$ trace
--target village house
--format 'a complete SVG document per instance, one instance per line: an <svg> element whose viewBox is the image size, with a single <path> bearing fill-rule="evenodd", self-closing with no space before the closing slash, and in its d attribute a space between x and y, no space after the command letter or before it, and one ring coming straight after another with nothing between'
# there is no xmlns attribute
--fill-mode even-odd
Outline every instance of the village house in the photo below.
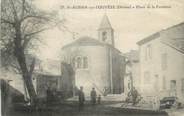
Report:
<svg viewBox="0 0 184 116"><path fill-rule="evenodd" d="M160 31L160 32L155 33L138 42L140 52L139 56L140 62L140 70L141 90L142 94L149 96L157 96L161 98L168 96L174 96L178 97L181 101L184 101L184 22L179 24L171 27Z"/></svg>
<svg viewBox="0 0 184 116"><path fill-rule="evenodd" d="M74 72L72 68L69 64L61 62L57 60L51 60L49 59L41 63L42 70L41 68L39 71L34 72L34 81L35 87L38 97L43 98L47 97L47 90L50 89L51 91L55 91L59 93L61 93L66 97L70 97L74 95L75 93L74 88L75 90L75 85L73 81L74 81Z"/></svg>

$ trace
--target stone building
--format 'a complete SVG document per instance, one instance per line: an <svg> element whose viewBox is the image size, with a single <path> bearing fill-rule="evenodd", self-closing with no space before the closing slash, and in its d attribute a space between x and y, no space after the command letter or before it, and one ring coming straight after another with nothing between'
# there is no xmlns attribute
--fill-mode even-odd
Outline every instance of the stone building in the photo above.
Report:
<svg viewBox="0 0 184 116"><path fill-rule="evenodd" d="M88 95L92 88L92 87L96 88L98 94L106 94L110 93L114 94L118 94L123 92L123 81L125 70L125 59L122 55L121 57L121 52L117 49L115 48L114 41L114 31L109 21L108 17L105 14L104 16L101 23L99 28L98 29L98 39L93 39L95 38L85 36L80 38L69 44L64 46L62 49L62 62L65 62L72 65L75 75L74 82L78 89L81 85L82 86L84 87L84 92Z"/></svg>
<svg viewBox="0 0 184 116"><path fill-rule="evenodd" d="M33 80L35 87L36 91L38 96L39 97L43 98L46 97L46 93L48 89L53 90L51 91L56 91L60 93L65 94L64 96L66 97L73 96L73 91L74 87L75 87L73 83L74 79L74 72L72 68L69 64L65 63L60 63L60 61L56 60L47 59L47 60L41 63L40 65L41 69L36 71L33 76L34 78L34 82Z"/></svg>
<svg viewBox="0 0 184 116"><path fill-rule="evenodd" d="M140 65L141 87L142 93L149 95L157 95L161 98L167 96L175 96L184 101L184 48L184 22L179 24L171 27L160 31L138 42L140 53Z"/></svg>

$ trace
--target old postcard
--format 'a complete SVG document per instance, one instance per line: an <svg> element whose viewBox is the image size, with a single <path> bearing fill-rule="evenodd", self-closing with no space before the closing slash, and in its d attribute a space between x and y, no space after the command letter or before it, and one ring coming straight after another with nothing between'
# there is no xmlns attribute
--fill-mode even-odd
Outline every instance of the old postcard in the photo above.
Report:
<svg viewBox="0 0 184 116"><path fill-rule="evenodd" d="M1 87L0 92L1 97L0 102L1 106L0 110L2 116L139 116L184 116L184 0L1 0L1 28L0 49L1 53L0 72L0 83Z"/></svg>

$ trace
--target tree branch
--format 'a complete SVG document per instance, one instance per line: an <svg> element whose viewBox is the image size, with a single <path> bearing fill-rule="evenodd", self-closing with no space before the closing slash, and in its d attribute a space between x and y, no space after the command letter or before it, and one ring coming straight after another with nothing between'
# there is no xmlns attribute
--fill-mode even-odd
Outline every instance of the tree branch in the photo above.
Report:
<svg viewBox="0 0 184 116"><path fill-rule="evenodd" d="M30 77L32 77L32 74L34 70L36 61L35 58L32 60L32 62L30 66L29 73Z"/></svg>
<svg viewBox="0 0 184 116"><path fill-rule="evenodd" d="M21 18L25 17L24 16L25 6L25 0L22 0L22 9Z"/></svg>
<svg viewBox="0 0 184 116"><path fill-rule="evenodd" d="M4 23L14 25L14 23L8 20L4 19L1 17L1 23Z"/></svg>
<svg viewBox="0 0 184 116"><path fill-rule="evenodd" d="M48 21L49 19L43 16L30 15L26 16L25 17L21 19L21 22L25 21L27 19L31 18L42 19Z"/></svg>
<svg viewBox="0 0 184 116"><path fill-rule="evenodd" d="M37 34L41 32L49 29L50 28L44 28L42 29L41 29L37 31L35 31L25 35L25 37L31 36Z"/></svg>
<svg viewBox="0 0 184 116"><path fill-rule="evenodd" d="M12 10L12 12L14 15L14 20L17 21L18 20L18 16L13 2L12 0L9 0L11 4L13 12Z"/></svg>
<svg viewBox="0 0 184 116"><path fill-rule="evenodd" d="M14 69L16 70L13 70L17 73L21 73L21 69L17 66L11 63L10 62L10 66Z"/></svg>

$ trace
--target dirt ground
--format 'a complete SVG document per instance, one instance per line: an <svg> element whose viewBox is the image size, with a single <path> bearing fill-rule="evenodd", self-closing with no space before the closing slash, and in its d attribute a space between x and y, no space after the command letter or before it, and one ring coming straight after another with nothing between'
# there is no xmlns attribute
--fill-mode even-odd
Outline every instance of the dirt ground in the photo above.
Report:
<svg viewBox="0 0 184 116"><path fill-rule="evenodd" d="M34 110L32 111L25 108L23 111L23 109L15 110L11 109L7 114L6 116L168 116L168 114L164 112L154 112L148 111L130 110L126 109L116 108L107 107L107 104L93 105L89 104L91 103L86 103L81 111L80 109L79 111L78 103L76 102L66 102L61 104L55 105L54 105L47 107L46 108L42 107L36 111Z"/></svg>

